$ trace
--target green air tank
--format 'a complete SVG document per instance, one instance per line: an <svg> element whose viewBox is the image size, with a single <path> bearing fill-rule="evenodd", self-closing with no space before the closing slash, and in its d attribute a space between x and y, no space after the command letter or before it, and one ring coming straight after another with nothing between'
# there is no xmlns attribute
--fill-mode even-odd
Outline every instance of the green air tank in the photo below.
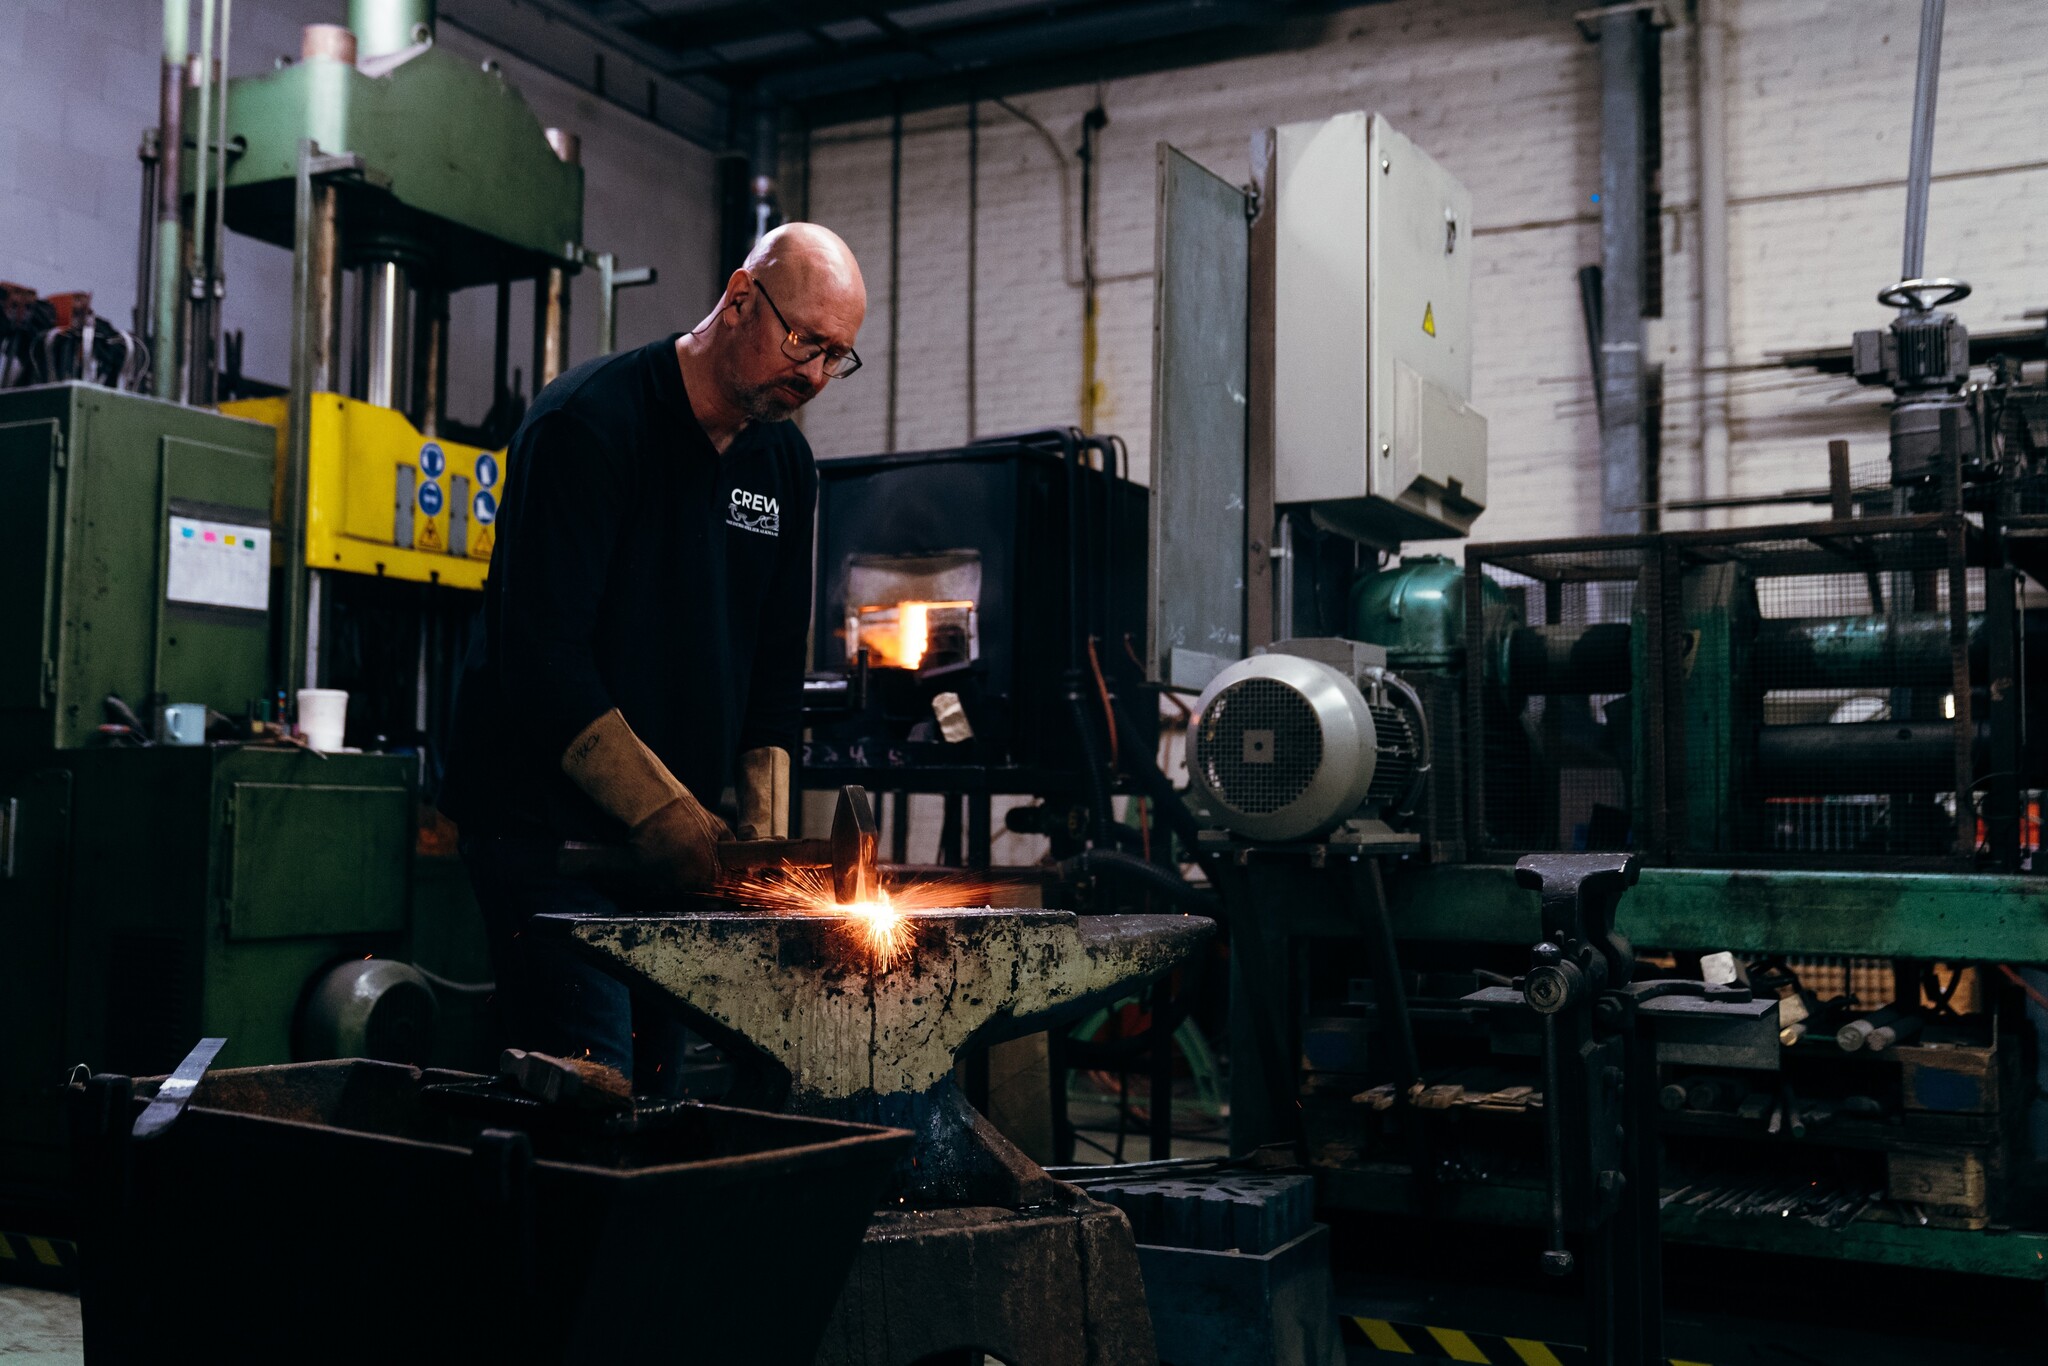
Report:
<svg viewBox="0 0 2048 1366"><path fill-rule="evenodd" d="M0 767L54 749L72 749L95 741L109 693L128 703L148 725L153 701L200 702L237 717L267 689L275 430L267 425L87 384L66 383L0 393L0 620Z"/></svg>

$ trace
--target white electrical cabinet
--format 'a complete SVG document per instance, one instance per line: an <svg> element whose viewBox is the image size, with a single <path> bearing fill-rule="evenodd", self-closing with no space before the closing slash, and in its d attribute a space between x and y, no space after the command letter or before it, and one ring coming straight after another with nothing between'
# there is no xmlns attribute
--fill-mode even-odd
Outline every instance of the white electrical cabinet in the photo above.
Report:
<svg viewBox="0 0 2048 1366"><path fill-rule="evenodd" d="M1465 187L1379 115L1352 114L1269 129L1254 139L1253 160L1260 201L1253 227L1250 313L1253 446L1270 443L1275 504L1311 507L1320 523L1369 543L1392 548L1405 540L1465 535L1486 505L1486 421L1471 408L1471 198Z"/></svg>

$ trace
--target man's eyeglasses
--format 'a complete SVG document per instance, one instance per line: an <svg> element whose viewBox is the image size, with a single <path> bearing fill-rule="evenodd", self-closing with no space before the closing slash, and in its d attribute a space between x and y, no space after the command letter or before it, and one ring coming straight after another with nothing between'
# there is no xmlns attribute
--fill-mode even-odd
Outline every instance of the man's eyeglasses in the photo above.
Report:
<svg viewBox="0 0 2048 1366"><path fill-rule="evenodd" d="M850 348L838 350L805 337L792 328L758 278L753 283L770 308L784 332L781 350L786 357L800 366L820 357L824 357L823 373L829 378L842 378L859 369L862 363L857 353Z"/></svg>

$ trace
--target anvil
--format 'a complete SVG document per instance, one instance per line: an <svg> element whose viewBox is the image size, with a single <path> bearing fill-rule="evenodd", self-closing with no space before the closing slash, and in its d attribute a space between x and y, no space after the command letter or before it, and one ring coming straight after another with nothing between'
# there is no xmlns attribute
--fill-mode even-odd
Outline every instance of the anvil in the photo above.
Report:
<svg viewBox="0 0 2048 1366"><path fill-rule="evenodd" d="M657 993L741 1065L733 1102L906 1127L918 1135L894 1192L918 1203L1025 1205L1046 1197L1055 1185L972 1110L952 1080L956 1059L964 1048L1036 1031L1115 1000L1184 960L1214 931L1213 921L1191 916L1078 916L1062 910L965 909L907 912L916 939L907 957L885 969L872 964L853 916L695 911L660 917L553 915L536 917L535 929L565 935L580 951L641 990Z"/></svg>

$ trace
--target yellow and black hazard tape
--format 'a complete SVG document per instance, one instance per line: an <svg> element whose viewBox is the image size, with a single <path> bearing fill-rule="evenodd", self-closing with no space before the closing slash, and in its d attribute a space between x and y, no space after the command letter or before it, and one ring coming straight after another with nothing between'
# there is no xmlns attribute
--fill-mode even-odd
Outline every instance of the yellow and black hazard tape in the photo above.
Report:
<svg viewBox="0 0 2048 1366"><path fill-rule="evenodd" d="M5 1231L0 1231L0 1280L11 1271L18 1272L48 1273L75 1269L77 1264L77 1246L71 1241Z"/></svg>
<svg viewBox="0 0 2048 1366"><path fill-rule="evenodd" d="M1346 1344L1369 1346L1378 1353L1477 1364L1481 1366L1579 1366L1589 1360L1587 1350L1581 1346L1513 1337L1468 1332L1445 1327L1399 1323L1377 1318L1347 1316L1340 1319ZM1704 1366L1708 1364L1667 1356L1668 1366Z"/></svg>

